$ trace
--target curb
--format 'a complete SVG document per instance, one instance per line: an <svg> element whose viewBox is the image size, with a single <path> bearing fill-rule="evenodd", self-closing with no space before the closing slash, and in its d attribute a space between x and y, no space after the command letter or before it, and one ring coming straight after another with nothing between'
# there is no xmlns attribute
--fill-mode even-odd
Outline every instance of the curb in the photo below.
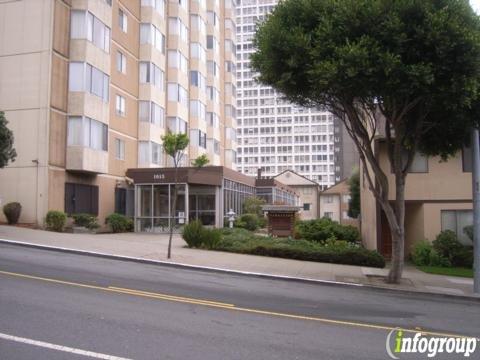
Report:
<svg viewBox="0 0 480 360"><path fill-rule="evenodd" d="M74 249L26 242L6 239L0 239L0 243L37 249L67 253L85 256L92 256L106 259L170 267L184 269L224 274L229 274L250 277L254 277L267 279L288 281L311 284L317 284L349 288L354 287L398 294L399 293L421 296L433 296L459 300L476 301L480 302L480 296L457 295L411 290L391 288L366 284L361 284L318 279L297 277L282 275L274 275L270 274L220 268L166 261L148 259L119 255L114 255L105 253Z"/></svg>

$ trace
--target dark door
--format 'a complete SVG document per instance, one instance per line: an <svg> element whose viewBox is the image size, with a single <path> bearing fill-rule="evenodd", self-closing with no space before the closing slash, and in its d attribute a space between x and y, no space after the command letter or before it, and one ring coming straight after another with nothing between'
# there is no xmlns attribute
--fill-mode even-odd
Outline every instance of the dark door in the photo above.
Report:
<svg viewBox="0 0 480 360"><path fill-rule="evenodd" d="M385 214L382 209L381 214L381 227L380 225L381 232L380 236L381 242L381 253L384 257L389 259L391 258L392 248L392 240L390 228Z"/></svg>

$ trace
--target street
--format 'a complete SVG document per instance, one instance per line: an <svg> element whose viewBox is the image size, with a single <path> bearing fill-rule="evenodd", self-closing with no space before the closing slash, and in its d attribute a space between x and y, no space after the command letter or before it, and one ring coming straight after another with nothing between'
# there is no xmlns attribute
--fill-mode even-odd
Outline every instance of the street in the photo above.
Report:
<svg viewBox="0 0 480 360"><path fill-rule="evenodd" d="M480 302L458 299L352 287L343 287L258 278L126 262L1 244L0 249L0 359L83 359L87 358L176 359L388 359L385 347L386 336L393 328L420 329L432 335L443 334L479 336ZM478 358L478 351L470 358Z"/></svg>

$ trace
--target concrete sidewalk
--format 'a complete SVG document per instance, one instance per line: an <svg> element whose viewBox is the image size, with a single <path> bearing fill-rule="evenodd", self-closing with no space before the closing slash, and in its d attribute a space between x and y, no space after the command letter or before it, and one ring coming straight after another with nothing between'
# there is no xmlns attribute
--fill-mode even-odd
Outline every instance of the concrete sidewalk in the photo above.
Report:
<svg viewBox="0 0 480 360"><path fill-rule="evenodd" d="M388 269L384 269L293 260L185 248L185 243L179 235L174 235L172 247L172 259L167 260L166 255L168 240L168 235L162 234L143 234L134 233L112 234L74 234L60 233L9 226L0 226L0 240L8 240L42 246L58 247L72 250L99 253L107 255L128 257L186 265L204 267L249 273L263 274L269 276L280 276L305 280L329 281L333 282L348 283L354 285L367 285L391 289L463 296L473 296L473 279L427 274L412 267L407 267L404 272L401 285L390 285L385 283L381 277L388 273Z"/></svg>

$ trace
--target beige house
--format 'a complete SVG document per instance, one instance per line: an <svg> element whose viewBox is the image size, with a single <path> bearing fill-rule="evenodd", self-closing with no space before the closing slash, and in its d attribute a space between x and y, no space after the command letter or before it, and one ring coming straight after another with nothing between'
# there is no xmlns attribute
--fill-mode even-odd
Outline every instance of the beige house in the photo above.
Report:
<svg viewBox="0 0 480 360"><path fill-rule="evenodd" d="M413 244L417 241L425 239L432 241L443 230L454 230L462 243L472 244L463 231L464 227L473 223L472 200L471 149L465 149L447 161L442 161L437 157L428 157L417 154L412 165L410 172L407 176L405 196L406 202L406 215L405 222L406 232L405 255L409 254ZM363 241L368 248L377 250L387 256L391 255L391 236L385 215L374 198L361 171L360 181L361 191L361 229ZM390 166L388 160L385 143L379 138L375 143L375 154L388 177L390 188L389 198L392 202L395 198L394 176L389 170Z"/></svg>
<svg viewBox="0 0 480 360"><path fill-rule="evenodd" d="M183 165L188 166L197 155L206 154L212 165L234 169L236 156L236 85L235 4L233 0L212 1L160 0L19 0L0 2L0 110L4 111L15 137L17 160L5 169L0 170L0 200L2 204L12 201L19 201L23 207L20 222L42 224L47 211L53 209L72 213L85 212L98 214L101 224L106 215L115 211L123 212L132 207L134 197L131 182L125 175L129 168L161 168L171 165L161 147L161 136L168 131L189 133L190 143Z"/></svg>
<svg viewBox="0 0 480 360"><path fill-rule="evenodd" d="M283 184L287 185L297 193L299 197L299 204L297 204L303 208L300 212L300 218L303 220L319 219L320 210L319 212L319 200L320 188L319 184L291 170L287 170L275 176L274 178Z"/></svg>
<svg viewBox="0 0 480 360"><path fill-rule="evenodd" d="M349 203L350 199L350 192L347 180L344 180L321 192L319 196L320 217L327 217L344 225L351 225L357 227L359 226L359 220L348 216Z"/></svg>

